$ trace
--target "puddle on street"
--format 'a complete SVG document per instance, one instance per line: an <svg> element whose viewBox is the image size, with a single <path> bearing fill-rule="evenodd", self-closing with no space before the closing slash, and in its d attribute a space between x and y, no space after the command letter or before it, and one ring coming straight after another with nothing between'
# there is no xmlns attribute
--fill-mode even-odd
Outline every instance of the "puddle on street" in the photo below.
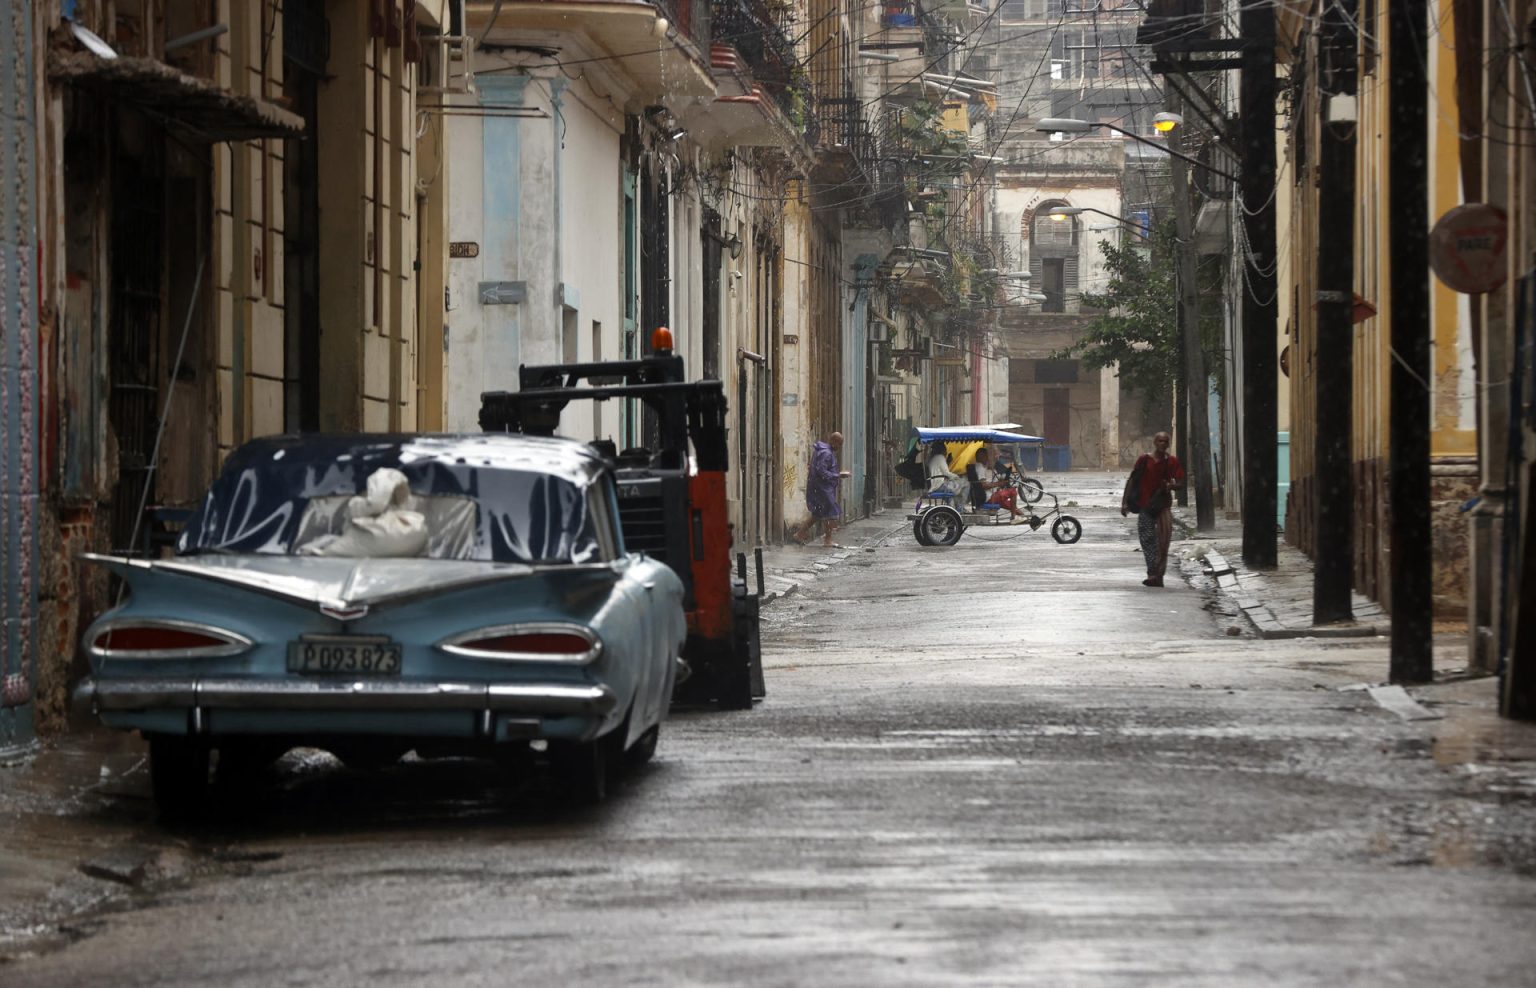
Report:
<svg viewBox="0 0 1536 988"><path fill-rule="evenodd" d="M1470 713L1448 724L1445 731L1434 738L1430 753L1436 763L1448 767L1468 764L1530 762L1536 774L1536 736L1528 725L1501 719L1492 714L1480 715Z"/></svg>

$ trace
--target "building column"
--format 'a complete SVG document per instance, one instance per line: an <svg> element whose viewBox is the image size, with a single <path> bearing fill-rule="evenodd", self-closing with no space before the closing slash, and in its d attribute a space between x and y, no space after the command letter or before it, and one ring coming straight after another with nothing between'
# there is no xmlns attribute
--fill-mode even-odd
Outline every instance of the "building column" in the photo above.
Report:
<svg viewBox="0 0 1536 988"><path fill-rule="evenodd" d="M375 42L369 31L369 4L343 4L330 6L331 47L329 65L333 74L321 83L318 94L318 125L325 135L325 151L318 164L319 200L323 205L319 227L320 359L323 384L320 390L320 423L323 431L358 432L364 427L362 391L366 338L377 338L381 325L374 273L381 254L373 202L377 170L371 141L379 112L374 70Z"/></svg>
<svg viewBox="0 0 1536 988"><path fill-rule="evenodd" d="M1117 364L1103 367L1099 372L1100 444L1100 470L1119 470L1122 466L1120 455L1120 383Z"/></svg>
<svg viewBox="0 0 1536 988"><path fill-rule="evenodd" d="M6 5L12 22L0 31L0 63L21 67L0 81L0 148L8 165L0 179L0 525L5 537L0 542L0 754L31 745L34 727L32 699L37 660L39 455L38 254L36 165L37 137L33 80L32 18L29 4Z"/></svg>

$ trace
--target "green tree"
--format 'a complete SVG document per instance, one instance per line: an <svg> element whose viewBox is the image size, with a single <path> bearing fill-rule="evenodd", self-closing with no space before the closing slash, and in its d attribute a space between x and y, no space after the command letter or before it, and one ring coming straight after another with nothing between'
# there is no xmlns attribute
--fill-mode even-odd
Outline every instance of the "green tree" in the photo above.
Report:
<svg viewBox="0 0 1536 988"><path fill-rule="evenodd" d="M1100 244L1110 278L1103 292L1083 292L1080 297L1082 308L1100 311L1080 340L1054 355L1061 359L1081 359L1088 368L1096 369L1118 364L1118 374L1127 385L1153 399L1165 395L1181 375L1176 274L1172 236L1155 231L1151 243L1138 239L1120 247L1105 241Z"/></svg>

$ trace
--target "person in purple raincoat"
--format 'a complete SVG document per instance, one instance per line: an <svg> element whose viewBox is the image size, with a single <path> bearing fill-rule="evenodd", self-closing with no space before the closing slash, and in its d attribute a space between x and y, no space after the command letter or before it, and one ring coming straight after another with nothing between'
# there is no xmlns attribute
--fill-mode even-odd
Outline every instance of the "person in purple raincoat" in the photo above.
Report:
<svg viewBox="0 0 1536 988"><path fill-rule="evenodd" d="M839 469L837 454L843 442L842 434L834 431L825 440L814 443L809 473L806 484L806 503L811 516L791 534L797 544L806 544L818 521L823 522L823 545L832 546L840 510L837 500L840 479L850 476L849 472Z"/></svg>

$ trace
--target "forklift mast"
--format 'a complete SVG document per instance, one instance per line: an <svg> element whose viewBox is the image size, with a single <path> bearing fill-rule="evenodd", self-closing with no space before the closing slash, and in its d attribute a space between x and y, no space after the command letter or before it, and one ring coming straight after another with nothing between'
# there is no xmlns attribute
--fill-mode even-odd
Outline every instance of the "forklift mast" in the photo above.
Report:
<svg viewBox="0 0 1536 988"><path fill-rule="evenodd" d="M483 430L555 436L564 407L576 400L639 399L652 415L647 437L652 446L612 451L620 519L627 550L644 552L672 567L683 583L690 636L685 652L694 674L678 691L686 699L717 702L727 708L746 708L763 693L758 636L758 598L746 590L745 572L733 576L731 565L732 536L727 509L727 406L721 381L684 381L684 360L670 352L670 334L660 330L656 355L634 360L520 367L518 391L483 392L479 421Z"/></svg>

